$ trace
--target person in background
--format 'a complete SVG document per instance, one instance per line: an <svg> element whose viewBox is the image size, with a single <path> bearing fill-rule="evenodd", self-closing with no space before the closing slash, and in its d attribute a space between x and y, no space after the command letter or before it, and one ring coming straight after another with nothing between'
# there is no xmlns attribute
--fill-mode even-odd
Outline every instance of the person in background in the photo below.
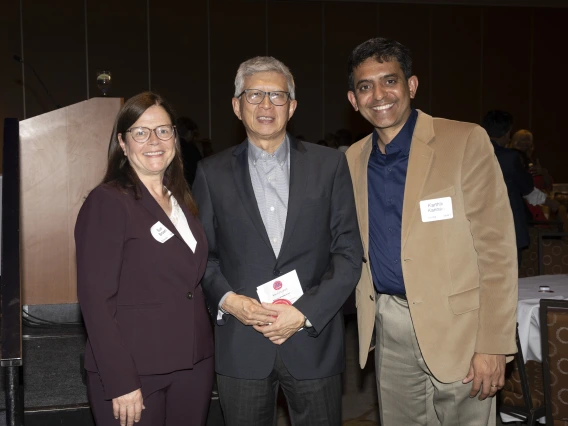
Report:
<svg viewBox="0 0 568 426"><path fill-rule="evenodd" d="M342 152L346 152L348 148L352 145L353 141L353 137L351 132L349 130L345 129L339 129L336 133L336 134L338 141L338 150Z"/></svg>
<svg viewBox="0 0 568 426"><path fill-rule="evenodd" d="M529 130L521 129L513 134L510 143L510 147L520 152L522 156L525 166L533 176L534 180L534 186L540 190L548 192L552 190L553 180L548 171L540 165L539 159L533 160L534 148L534 140L533 135Z"/></svg>
<svg viewBox="0 0 568 426"><path fill-rule="evenodd" d="M530 243L528 224L524 196L528 196L534 189L533 179L530 173L525 169L521 157L517 151L505 147L509 144L513 121L512 116L507 112L498 110L489 111L484 117L481 125L486 131L490 138L506 184L508 197L513 215L516 238L518 264L520 265L521 259L522 251L528 247Z"/></svg>
<svg viewBox="0 0 568 426"><path fill-rule="evenodd" d="M372 343L373 330L376 330L375 359L381 426L484 426L495 422L493 397L504 384L506 355L516 353L517 268L513 219L502 174L486 132L477 125L432 117L410 106L418 88L418 78L412 74L412 59L409 49L395 40L376 38L362 43L353 50L348 62L349 102L375 128L372 133L353 145L346 153L352 178L364 252L364 267L356 292L358 315L360 365L364 368Z"/></svg>
<svg viewBox="0 0 568 426"><path fill-rule="evenodd" d="M515 133L511 139L510 146L521 154L525 167L532 176L533 182L535 188L534 193L526 197L527 205L532 220L537 221L545 221L548 219L544 213L542 206L548 206L549 212L556 213L559 207L558 202L545 194L553 190L553 180L547 170L541 166L539 160L533 161L534 145L532 132L525 130L520 130Z"/></svg>
<svg viewBox="0 0 568 426"><path fill-rule="evenodd" d="M184 169L184 175L190 189L194 180L198 162L202 159L202 154L197 145L197 139L199 136L199 130L197 125L190 117L178 117L176 120L176 129L179 135L181 152Z"/></svg>
<svg viewBox="0 0 568 426"><path fill-rule="evenodd" d="M207 138L203 138L199 140L199 144L201 145L202 151L202 157L205 158L210 156L214 154L214 150L213 148L211 139Z"/></svg>
<svg viewBox="0 0 568 426"><path fill-rule="evenodd" d="M118 113L111 136L106 173L101 184L90 193L79 213L75 229L78 297L88 336L85 354L88 397L97 426L131 426L136 423L142 426L205 426L213 381L213 335L201 285L208 254L207 238L197 216L197 207L185 181L178 137L176 133L172 108L163 98L153 92L145 92L129 99Z"/></svg>
<svg viewBox="0 0 568 426"><path fill-rule="evenodd" d="M326 146L331 147L329 148L337 149L338 147L338 139L336 134L331 132L328 132L325 136L325 138L324 138L327 144Z"/></svg>

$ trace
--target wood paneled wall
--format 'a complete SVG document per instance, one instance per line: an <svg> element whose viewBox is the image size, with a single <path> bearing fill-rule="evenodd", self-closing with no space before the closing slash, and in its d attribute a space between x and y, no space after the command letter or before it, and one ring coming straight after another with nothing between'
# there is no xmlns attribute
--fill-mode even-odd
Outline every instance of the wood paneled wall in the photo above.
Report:
<svg viewBox="0 0 568 426"><path fill-rule="evenodd" d="M79 1L73 0L11 0L2 6L0 27L0 117L32 117L54 108L30 70L12 59L13 54L19 55L36 68L58 103L64 106L98 95L95 81L97 69L111 69L114 80L110 95L126 98L150 88L161 93L173 103L179 114L191 116L200 126L202 136L211 137L217 151L240 142L244 137L242 126L232 112L233 81L239 63L255 55L273 55L289 65L296 79L299 105L290 125L291 132L315 141L340 128L350 128L355 135L370 131L368 124L352 111L346 99L346 57L358 43L377 35L395 38L408 45L414 52L414 70L420 81L415 106L431 114L464 121L479 122L486 110L498 108L510 111L515 116L515 129L528 128L534 132L537 156L558 182L568 182L565 151L562 114L568 90L558 78L568 60L563 54L568 8L503 7L340 1L214 0Z"/></svg>

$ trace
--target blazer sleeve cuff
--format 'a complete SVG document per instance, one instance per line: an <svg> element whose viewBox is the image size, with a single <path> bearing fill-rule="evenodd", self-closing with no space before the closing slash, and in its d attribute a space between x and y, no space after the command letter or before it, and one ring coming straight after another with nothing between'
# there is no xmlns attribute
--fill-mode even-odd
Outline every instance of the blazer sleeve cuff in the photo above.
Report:
<svg viewBox="0 0 568 426"><path fill-rule="evenodd" d="M141 388L141 383L139 378L137 374L130 374L127 378L123 374L119 377L112 378L110 379L108 378L101 383L103 387L104 391L104 396L105 400L111 400L134 391Z"/></svg>

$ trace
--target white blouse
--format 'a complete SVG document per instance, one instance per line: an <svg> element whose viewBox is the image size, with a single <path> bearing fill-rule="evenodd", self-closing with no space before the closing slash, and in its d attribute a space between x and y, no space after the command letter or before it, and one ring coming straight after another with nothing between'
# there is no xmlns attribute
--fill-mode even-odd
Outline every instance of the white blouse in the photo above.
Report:
<svg viewBox="0 0 568 426"><path fill-rule="evenodd" d="M193 252L195 253L197 242L190 228L186 217L178 202L170 192L170 202L172 209L172 211L169 217L171 221L181 235L183 239Z"/></svg>

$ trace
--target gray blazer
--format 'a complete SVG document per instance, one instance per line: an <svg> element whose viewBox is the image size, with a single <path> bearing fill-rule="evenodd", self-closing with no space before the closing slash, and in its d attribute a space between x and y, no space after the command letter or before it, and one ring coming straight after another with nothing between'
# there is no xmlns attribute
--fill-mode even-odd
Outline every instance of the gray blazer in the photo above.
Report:
<svg viewBox="0 0 568 426"><path fill-rule="evenodd" d="M345 155L339 151L300 141L290 136L290 189L286 225L280 254L276 259L260 215L249 174L247 142L200 161L192 191L200 209L200 219L205 231L209 246L209 257L202 286L212 315L216 318L219 300L229 291L257 299L256 286L296 269L305 294L294 305L309 319L314 327L298 332L281 345L276 345L249 326L245 326L232 316L224 316L223 321L215 321L216 353L216 371L220 374L238 378L259 379L267 377L272 370L277 351L288 370L297 379L314 379L341 373L344 367L344 333L341 307L357 283L361 273L362 245L357 223L352 185Z"/></svg>

